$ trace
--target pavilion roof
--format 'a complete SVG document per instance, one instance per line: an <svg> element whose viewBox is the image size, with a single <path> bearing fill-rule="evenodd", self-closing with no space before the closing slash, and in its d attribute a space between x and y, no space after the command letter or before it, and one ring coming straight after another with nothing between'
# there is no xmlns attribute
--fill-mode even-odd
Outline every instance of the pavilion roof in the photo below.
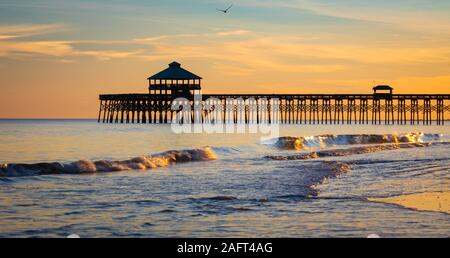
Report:
<svg viewBox="0 0 450 258"><path fill-rule="evenodd" d="M201 77L190 72L182 68L180 63L176 62L169 63L169 67L154 75L149 77L148 79L151 80L165 79L168 80L172 79L173 80L177 80L202 79Z"/></svg>

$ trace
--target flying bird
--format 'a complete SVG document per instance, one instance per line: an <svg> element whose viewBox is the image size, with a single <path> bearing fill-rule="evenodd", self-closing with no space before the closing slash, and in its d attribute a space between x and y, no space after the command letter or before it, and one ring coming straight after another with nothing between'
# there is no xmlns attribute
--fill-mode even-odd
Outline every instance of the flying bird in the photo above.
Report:
<svg viewBox="0 0 450 258"><path fill-rule="evenodd" d="M224 10L220 9L215 9L218 11L222 12L226 14L233 5L232 3L229 7Z"/></svg>

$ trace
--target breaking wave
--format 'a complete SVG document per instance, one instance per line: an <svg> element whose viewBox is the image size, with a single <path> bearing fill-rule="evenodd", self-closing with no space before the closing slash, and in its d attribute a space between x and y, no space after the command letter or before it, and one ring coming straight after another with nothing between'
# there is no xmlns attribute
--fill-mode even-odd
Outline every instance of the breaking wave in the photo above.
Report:
<svg viewBox="0 0 450 258"><path fill-rule="evenodd" d="M352 164L348 162L336 161L324 161L318 162L310 163L306 165L304 164L301 166L290 166L289 168L293 170L298 170L298 172L304 175L302 182L302 188L297 189L297 192L285 195L279 196L275 196L275 199L300 199L313 197L317 197L319 194L319 189L317 186L321 184L326 180L339 177L343 174L351 172L353 168Z"/></svg>
<svg viewBox="0 0 450 258"><path fill-rule="evenodd" d="M344 149L339 149L327 150L305 153L293 155L283 155L265 156L268 158L274 160L302 160L315 159L325 157L329 157L346 156L353 155L370 153L391 150L403 149L407 148L426 147L432 144L430 143L400 143L398 144L389 144L364 146L360 147L355 147Z"/></svg>
<svg viewBox="0 0 450 258"><path fill-rule="evenodd" d="M82 160L66 164L57 162L47 163L21 164L23 163L0 164L0 177L27 176L58 174L80 174L102 172L107 172L133 170L144 170L169 166L178 163L182 163L194 161L204 161L215 160L217 157L213 150L209 147L203 147L205 148L186 150L173 150L149 156L145 156L137 157L126 160L100 160L96 161L88 160Z"/></svg>
<svg viewBox="0 0 450 258"><path fill-rule="evenodd" d="M302 137L291 137L293 136L281 137L274 140L274 146L281 149L292 150L301 150L310 147L321 147L345 145L383 144L388 143L422 143L440 140L444 139L442 134L431 134L419 132L411 132L413 133L401 134L365 134L343 135L325 135Z"/></svg>

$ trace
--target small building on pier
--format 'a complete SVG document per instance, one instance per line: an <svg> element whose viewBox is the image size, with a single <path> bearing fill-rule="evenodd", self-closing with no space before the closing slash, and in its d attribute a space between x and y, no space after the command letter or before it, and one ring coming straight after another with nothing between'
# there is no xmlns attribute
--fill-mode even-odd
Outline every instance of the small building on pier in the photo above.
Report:
<svg viewBox="0 0 450 258"><path fill-rule="evenodd" d="M178 97L184 97L188 98L192 96L196 93L201 90L201 77L190 72L182 68L180 63L176 62L170 63L168 68L152 76L148 77L149 85L149 94L153 96L160 96L167 99L174 99Z"/></svg>
<svg viewBox="0 0 450 258"><path fill-rule="evenodd" d="M379 85L374 87L373 86L373 91L374 95L392 95L393 93L393 88L391 86L387 85Z"/></svg>

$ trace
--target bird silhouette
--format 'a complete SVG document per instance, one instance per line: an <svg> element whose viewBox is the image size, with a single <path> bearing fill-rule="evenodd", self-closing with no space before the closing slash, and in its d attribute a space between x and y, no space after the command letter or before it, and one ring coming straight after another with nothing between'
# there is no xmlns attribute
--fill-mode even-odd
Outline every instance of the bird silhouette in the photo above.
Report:
<svg viewBox="0 0 450 258"><path fill-rule="evenodd" d="M222 12L226 14L233 5L232 3L229 7L224 10L222 9L215 9L218 11Z"/></svg>

